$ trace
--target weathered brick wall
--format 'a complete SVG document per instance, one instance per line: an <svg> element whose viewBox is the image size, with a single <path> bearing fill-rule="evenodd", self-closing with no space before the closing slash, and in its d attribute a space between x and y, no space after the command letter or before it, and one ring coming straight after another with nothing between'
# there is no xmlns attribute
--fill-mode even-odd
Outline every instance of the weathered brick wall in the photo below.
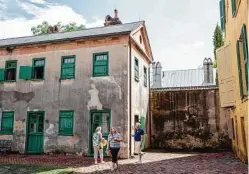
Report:
<svg viewBox="0 0 249 174"><path fill-rule="evenodd" d="M229 115L225 110L220 108L218 90L215 88L209 89L181 90L152 90L151 95L152 127L152 148L158 148L189 150L212 148L225 148L230 147L230 142L228 134L228 129L227 122Z"/></svg>

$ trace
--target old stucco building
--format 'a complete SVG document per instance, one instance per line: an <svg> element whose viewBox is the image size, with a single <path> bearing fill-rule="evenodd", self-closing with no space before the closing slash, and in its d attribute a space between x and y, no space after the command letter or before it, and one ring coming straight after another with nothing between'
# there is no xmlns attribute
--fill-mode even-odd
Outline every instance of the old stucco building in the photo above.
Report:
<svg viewBox="0 0 249 174"><path fill-rule="evenodd" d="M95 28L78 31L57 33L0 40L0 103L1 115L0 119L1 131L0 139L9 139L13 141L12 150L22 153L42 153L59 152L72 153L80 155L91 155L93 151L91 137L93 132L98 125L102 126L104 138L106 138L112 126L116 127L121 134L123 139L120 156L126 158L133 154L133 141L130 135L133 130L135 121L140 120L145 127L148 113L149 91L149 66L152 60L152 54L144 22L137 22L113 25L111 22L103 27Z"/></svg>
<svg viewBox="0 0 249 174"><path fill-rule="evenodd" d="M224 0L220 0L220 10L221 28L224 33L224 46L217 50L217 61L219 81L220 95L221 107L226 108L230 111L230 120L232 124L233 136L232 135L233 150L235 153L242 161L247 162L248 160L248 27L248 0L234 0L230 1Z"/></svg>
<svg viewBox="0 0 249 174"><path fill-rule="evenodd" d="M212 60L204 58L203 67L198 69L162 71L162 65L158 62L152 64L153 73L151 77L153 77L152 83L151 96L152 129L151 136L152 139L151 146L155 148L161 148L169 150L183 150L187 151L198 150L212 150L228 148L230 147L228 124L228 115L225 109L221 109L219 105L219 94L218 89L215 83L215 78L216 70L212 66Z"/></svg>

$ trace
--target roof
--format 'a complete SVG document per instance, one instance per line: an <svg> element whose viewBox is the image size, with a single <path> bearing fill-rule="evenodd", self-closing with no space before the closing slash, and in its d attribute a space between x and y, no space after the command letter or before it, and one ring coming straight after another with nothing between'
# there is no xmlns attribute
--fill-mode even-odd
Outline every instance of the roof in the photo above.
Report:
<svg viewBox="0 0 249 174"><path fill-rule="evenodd" d="M121 34L126 33L130 33L141 25L144 24L144 21L140 21L136 22L117 25L109 25L111 26L93 28L70 32L63 32L57 33L47 34L36 36L30 36L13 38L5 39L0 40L0 48L3 47L12 46L29 45L43 43L47 43L57 41L73 40L87 38L97 37L113 35Z"/></svg>
<svg viewBox="0 0 249 174"><path fill-rule="evenodd" d="M163 70L162 77L162 88L169 88L186 87L190 87L209 86L215 86L216 84L216 79L215 81L216 75L216 70L217 69L213 68L213 83L208 83L210 84L204 83L204 69L202 68L200 69L196 69L182 70L164 71Z"/></svg>
<svg viewBox="0 0 249 174"><path fill-rule="evenodd" d="M152 91L160 91L158 92L163 91L182 91L182 90L186 91L190 91L203 90L208 90L212 89L214 90L218 90L218 87L215 85L204 86L206 85L202 86L198 86L184 87L176 87L160 88L152 88Z"/></svg>

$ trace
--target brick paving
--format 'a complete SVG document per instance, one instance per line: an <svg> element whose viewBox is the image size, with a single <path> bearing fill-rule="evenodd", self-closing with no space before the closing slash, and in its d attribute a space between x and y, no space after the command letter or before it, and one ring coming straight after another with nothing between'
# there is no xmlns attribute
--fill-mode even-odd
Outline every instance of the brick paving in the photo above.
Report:
<svg viewBox="0 0 249 174"><path fill-rule="evenodd" d="M143 164L135 164L137 157L132 159L119 160L119 169L111 172L110 169L110 159L106 159L107 163L103 164L94 165L92 158L71 156L62 156L58 155L54 156L40 155L34 155L30 156L24 155L9 155L0 157L0 163L24 164L31 165L57 166L66 167L72 167L76 174L95 173L101 173L134 174L147 174L161 174L165 173L170 174L248 174L248 165L244 164L234 157L232 153L228 152L220 153L172 153L146 152L143 157ZM0 166L0 171L3 170L4 166Z"/></svg>

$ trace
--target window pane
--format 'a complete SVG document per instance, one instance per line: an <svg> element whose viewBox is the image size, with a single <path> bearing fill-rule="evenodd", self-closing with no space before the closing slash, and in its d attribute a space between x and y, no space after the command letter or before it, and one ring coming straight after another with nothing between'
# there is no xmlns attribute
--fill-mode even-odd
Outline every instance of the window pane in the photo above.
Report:
<svg viewBox="0 0 249 174"><path fill-rule="evenodd" d="M9 68L16 68L17 64L16 62L8 62L6 67Z"/></svg>
<svg viewBox="0 0 249 174"><path fill-rule="evenodd" d="M102 133L107 134L109 133L109 128L108 130L109 126L109 114L107 113L103 113L102 116Z"/></svg>
<svg viewBox="0 0 249 174"><path fill-rule="evenodd" d="M34 62L34 66L44 66L45 62L45 60L43 59L38 59L40 60L35 60Z"/></svg>

